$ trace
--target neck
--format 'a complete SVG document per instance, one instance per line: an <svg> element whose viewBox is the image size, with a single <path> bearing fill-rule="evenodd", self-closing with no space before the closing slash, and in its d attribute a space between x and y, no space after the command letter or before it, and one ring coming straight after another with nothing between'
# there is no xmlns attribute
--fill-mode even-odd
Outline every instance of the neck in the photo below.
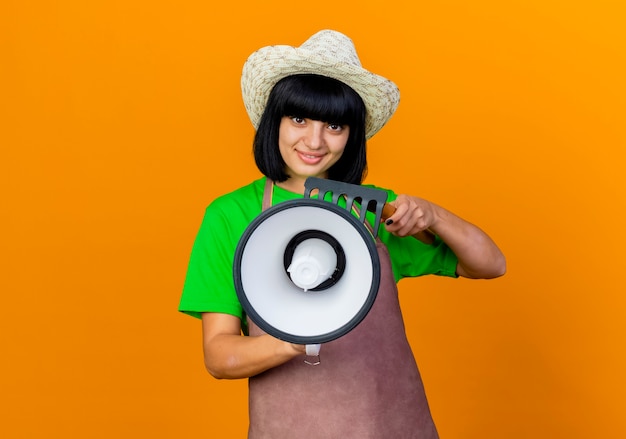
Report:
<svg viewBox="0 0 626 439"><path fill-rule="evenodd" d="M275 185L287 191L300 194L304 194L305 188L305 179L291 177L285 181L281 182L275 182Z"/></svg>

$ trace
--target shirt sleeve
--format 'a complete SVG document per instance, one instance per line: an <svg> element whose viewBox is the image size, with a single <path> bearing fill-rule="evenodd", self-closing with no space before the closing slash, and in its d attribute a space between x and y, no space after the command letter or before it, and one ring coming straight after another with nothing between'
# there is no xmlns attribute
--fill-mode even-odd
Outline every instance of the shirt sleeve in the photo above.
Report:
<svg viewBox="0 0 626 439"><path fill-rule="evenodd" d="M241 306L237 298L233 280L233 260L238 238L237 232L232 230L226 212L219 203L213 203L206 209L204 217L192 249L187 273L179 306L179 311L199 318L203 312L215 312L228 314L242 318L243 314Z"/></svg>
<svg viewBox="0 0 626 439"><path fill-rule="evenodd" d="M387 245L392 261L392 267L394 272L394 276L397 281L405 277L416 277L429 274L443 276L454 277L458 277L456 271L458 259L451 249L438 237L432 245L425 244L413 237L408 237L400 238L390 234Z"/></svg>
<svg viewBox="0 0 626 439"><path fill-rule="evenodd" d="M456 271L458 259L452 250L438 236L432 245L425 244L413 237L398 237L387 232L382 224L379 228L379 236L388 249L396 282L405 277L416 277L424 275L435 275L453 277L458 277ZM391 190L385 189L388 194L388 201L394 201L398 196Z"/></svg>

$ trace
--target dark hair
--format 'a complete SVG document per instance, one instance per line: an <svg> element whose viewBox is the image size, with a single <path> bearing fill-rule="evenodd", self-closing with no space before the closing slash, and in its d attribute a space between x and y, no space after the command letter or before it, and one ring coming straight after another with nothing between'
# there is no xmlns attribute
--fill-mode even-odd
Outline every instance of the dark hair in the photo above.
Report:
<svg viewBox="0 0 626 439"><path fill-rule="evenodd" d="M275 85L270 94L254 138L253 148L256 165L262 173L272 180L278 182L286 181L289 177L285 170L286 165L279 151L278 142L281 119L285 116L294 116L349 126L349 134L345 149L340 159L328 171L328 179L355 184L360 184L366 174L367 168L366 151L365 120L366 108L361 98L352 88L337 80L327 77L311 74L300 74L283 78Z"/></svg>

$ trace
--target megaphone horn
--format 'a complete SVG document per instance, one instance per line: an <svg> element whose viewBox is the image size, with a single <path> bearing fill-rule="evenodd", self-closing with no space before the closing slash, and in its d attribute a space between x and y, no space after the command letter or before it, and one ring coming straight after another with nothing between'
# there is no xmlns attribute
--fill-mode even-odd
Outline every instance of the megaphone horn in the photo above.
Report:
<svg viewBox="0 0 626 439"><path fill-rule="evenodd" d="M244 312L263 331L277 338L293 343L307 345L307 355L318 355L320 345L341 337L357 326L365 317L374 303L380 283L380 263L374 239L364 224L366 208L372 207L376 213L376 225L380 220L387 195L384 191L327 180L309 178L305 184L305 198L280 203L265 210L251 222L244 232L236 248L233 269L235 288ZM358 220L350 211L355 201L360 201L362 208ZM336 203L342 196L348 201L345 210ZM319 191L318 199L309 198L314 188ZM324 201L324 197L330 192L333 202Z"/></svg>

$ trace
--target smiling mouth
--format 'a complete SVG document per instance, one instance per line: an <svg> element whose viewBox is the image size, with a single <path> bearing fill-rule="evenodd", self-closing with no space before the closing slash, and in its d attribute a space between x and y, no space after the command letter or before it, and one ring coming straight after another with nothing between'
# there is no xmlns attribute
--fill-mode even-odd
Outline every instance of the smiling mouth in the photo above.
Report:
<svg viewBox="0 0 626 439"><path fill-rule="evenodd" d="M322 159L324 155L315 155L309 154L302 152L299 151L298 154L303 161L308 164L315 164L319 163Z"/></svg>

